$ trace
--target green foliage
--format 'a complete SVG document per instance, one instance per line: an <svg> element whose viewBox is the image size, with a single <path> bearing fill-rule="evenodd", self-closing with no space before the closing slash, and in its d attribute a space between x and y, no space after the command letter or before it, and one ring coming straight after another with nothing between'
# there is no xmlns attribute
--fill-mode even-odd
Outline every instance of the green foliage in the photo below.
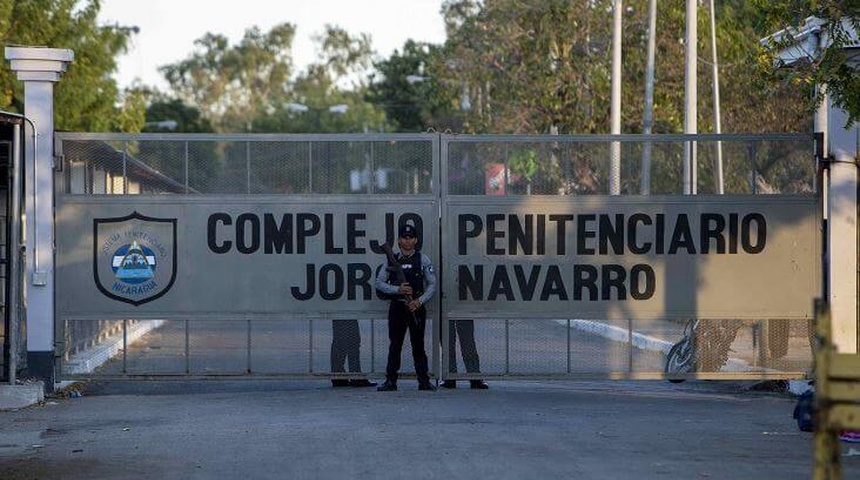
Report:
<svg viewBox="0 0 860 480"><path fill-rule="evenodd" d="M465 128L471 131L491 131L497 133L547 133L553 125L562 133L597 133L608 124L607 116L609 108L608 25L605 21L606 1L585 2L494 0L478 4L468 1L450 2L445 5L449 28L449 38L446 48L446 58L434 67L445 77L459 79L467 87L472 106Z"/></svg>
<svg viewBox="0 0 860 480"><path fill-rule="evenodd" d="M525 148L527 149L517 149L509 156L509 166L512 173L522 177L527 183L531 182L533 177L537 174L539 164L536 150Z"/></svg>
<svg viewBox="0 0 860 480"><path fill-rule="evenodd" d="M55 88L55 126L57 130L98 131L136 131L143 122L143 103L140 97L133 94L121 100L116 83L110 76L116 68L116 57L126 51L129 39L136 29L122 26L98 26L97 18L101 3L97 0L0 0L0 36L4 45L41 46L74 50L75 58ZM5 60L0 67L0 109L23 112L23 84L17 79ZM122 102L120 106L115 106L119 98Z"/></svg>
<svg viewBox="0 0 860 480"><path fill-rule="evenodd" d="M161 68L172 89L171 94L186 104L198 107L204 120L209 121L217 132L279 132L286 133L357 132L386 128L384 113L363 100L362 74L369 65L372 52L367 35L351 36L344 30L334 26L327 26L325 33L317 38L320 48L320 60L294 78L291 51L295 30L294 25L283 23L264 33L255 27L248 29L239 45L231 46L225 36L209 33L195 42L197 49L188 59ZM300 104L308 108L306 112L291 111L290 104ZM328 110L335 105L345 105L345 112ZM341 88L341 84L353 80L350 89Z"/></svg>
<svg viewBox="0 0 860 480"><path fill-rule="evenodd" d="M208 133L215 132L208 120L204 119L197 108L191 107L183 103L177 99L170 99L162 97L156 97L146 110L146 122L175 121L178 126L172 132L193 133ZM160 131L156 128L152 127L150 128L144 127L142 131Z"/></svg>
<svg viewBox="0 0 860 480"><path fill-rule="evenodd" d="M377 73L373 76L367 96L368 101L384 109L390 122L398 132L421 132L433 129L439 131L462 129L462 122L456 95L456 84L452 90L448 79L436 77L432 66L440 61L442 50L439 46L408 40L403 47L403 52L395 51L392 56L376 64Z"/></svg>
<svg viewBox="0 0 860 480"><path fill-rule="evenodd" d="M479 133L581 134L609 133L611 91L612 0L573 2L558 0L449 0L443 7L449 39L429 69L434 76L466 86L472 107L464 118L463 131ZM727 0L717 3L715 17L720 86L721 129L722 133L756 133L809 131L812 116L806 102L811 93L762 75L756 64L764 14L745 0ZM656 52L652 133L682 133L684 119L686 1L657 2ZM648 0L623 1L622 133L641 133L644 105L648 31ZM585 151L550 157L545 170L538 171L531 183L538 191L552 192L557 187L571 193L593 191L606 174L603 163L592 163ZM715 132L710 17L707 1L698 3L698 132ZM683 152L667 149L656 153L652 160L652 192L677 193ZM783 182L780 171L795 172L781 162L757 163L754 175ZM714 172L708 152L703 151L698 183L712 190ZM751 182L748 164L741 165L740 157L731 157L739 172L728 179L740 185ZM624 178L635 178L639 173L628 167ZM639 190L631 182L625 191ZM457 92L447 92L453 101Z"/></svg>
<svg viewBox="0 0 860 480"><path fill-rule="evenodd" d="M161 68L175 95L184 102L199 108L204 117L212 121L217 131L226 132L251 131L254 118L274 101L283 101L287 96L286 85L293 72L291 46L295 33L295 27L287 22L274 27L265 34L255 27L247 29L239 44L231 47L226 36L210 33L195 41L196 50L188 59Z"/></svg>
<svg viewBox="0 0 860 480"><path fill-rule="evenodd" d="M813 85L824 85L833 104L848 112L848 125L860 119L860 62L855 58L852 63L846 56L845 47L850 44L852 29L856 41L860 26L860 4L856 1L821 0L755 0L754 5L762 11L761 33L765 36L780 31L784 34L782 41L775 41L762 52L759 63L763 70L782 80L793 88L805 88L811 91ZM778 50L792 44L805 21L808 17L816 17L826 22L821 29L831 42L820 52L812 52L809 61L796 63L789 69L780 69L775 59ZM809 96L808 110L812 110L821 100L822 91L817 91L815 96Z"/></svg>
<svg viewBox="0 0 860 480"><path fill-rule="evenodd" d="M318 72L322 72L328 79L339 79L351 77L353 82L359 82L353 85L360 88L363 84L364 73L371 65L371 56L373 52L371 45L371 38L368 34L351 35L345 30L339 27L331 25L326 25L324 34L315 36L316 41L320 46L319 61L317 65Z"/></svg>
<svg viewBox="0 0 860 480"><path fill-rule="evenodd" d="M611 0L572 2L557 0L489 0L482 2L451 0L444 5L450 36L439 62L434 64L435 74L467 84L473 107L466 119L466 130L476 132L509 133L547 133L555 128L561 133L609 133L611 50L612 41ZM759 75L754 60L760 36L754 29L763 17L744 0L720 1L716 13L723 132L762 132L807 130L809 112L802 108L805 92L793 91ZM658 2L654 102L654 133L680 133L683 129L684 109L685 1ZM624 1L622 80L622 133L642 132L648 27L648 0ZM699 132L713 130L712 80L710 56L710 11L701 7L698 15L699 97Z"/></svg>

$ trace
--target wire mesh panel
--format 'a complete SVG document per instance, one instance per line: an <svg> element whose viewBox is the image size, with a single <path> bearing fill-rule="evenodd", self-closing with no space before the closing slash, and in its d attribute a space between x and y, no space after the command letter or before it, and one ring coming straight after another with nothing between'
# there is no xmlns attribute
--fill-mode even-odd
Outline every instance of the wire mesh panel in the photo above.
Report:
<svg viewBox="0 0 860 480"><path fill-rule="evenodd" d="M131 376L174 375L207 376L236 375L313 375L337 378L350 378L358 376L384 376L388 354L387 320L347 319L328 320L237 318L233 319L151 320L120 320L110 321L88 320L66 320L64 327L66 341L62 359L62 374L68 376ZM401 357L401 376L414 377L412 351L407 335ZM425 351L432 357L432 328L427 328L425 335Z"/></svg>
<svg viewBox="0 0 860 480"><path fill-rule="evenodd" d="M697 154L690 168L695 171L696 192L704 194L717 193L721 171L725 194L791 193L812 195L815 190L815 168L811 135L695 135L625 135L621 136L507 136L445 137L443 147L447 152L443 167L445 171L448 195L607 195L609 191L609 166L613 142L620 144L621 194L677 195L683 193L685 153L695 144Z"/></svg>
<svg viewBox="0 0 860 480"><path fill-rule="evenodd" d="M310 321L257 320L249 320L250 335L249 350L249 373L256 374L305 374L309 372L312 331Z"/></svg>
<svg viewBox="0 0 860 480"><path fill-rule="evenodd" d="M380 320L374 320L374 329L375 335L373 339L373 354L370 372L374 373L380 378L384 378L389 350L388 322L385 318ZM413 354L408 331L403 342L399 374L400 378L414 378L415 372ZM433 344L433 324L428 318L428 324L425 329L424 342L424 348L428 358L431 376L436 376L436 371L433 352L437 351Z"/></svg>
<svg viewBox="0 0 860 480"><path fill-rule="evenodd" d="M189 373L199 375L247 374L249 362L248 322L241 319L235 320L219 320L215 321L199 320L190 322L188 342Z"/></svg>
<svg viewBox="0 0 860 480"><path fill-rule="evenodd" d="M434 186L434 135L258 135L60 134L60 147L67 167L61 176L66 194L160 194L165 193L250 195L261 194L432 194Z"/></svg>
<svg viewBox="0 0 860 480"><path fill-rule="evenodd" d="M509 319L502 322L504 326L506 335L510 340L507 350L506 367L506 373L513 374L562 374L567 373L567 334L561 326L551 320L515 319Z"/></svg>

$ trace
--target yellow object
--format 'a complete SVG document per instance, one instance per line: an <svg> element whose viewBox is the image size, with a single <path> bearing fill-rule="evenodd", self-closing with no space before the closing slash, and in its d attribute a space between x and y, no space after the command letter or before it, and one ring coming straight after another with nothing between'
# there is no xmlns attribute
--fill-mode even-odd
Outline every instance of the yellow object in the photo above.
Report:
<svg viewBox="0 0 860 480"><path fill-rule="evenodd" d="M837 437L842 430L860 430L860 354L838 354L831 337L831 316L829 306L824 300L816 300L815 308L816 316L815 380L816 384L815 399L815 426L814 441L815 457L814 480L836 480L842 478L840 461L841 447Z"/></svg>

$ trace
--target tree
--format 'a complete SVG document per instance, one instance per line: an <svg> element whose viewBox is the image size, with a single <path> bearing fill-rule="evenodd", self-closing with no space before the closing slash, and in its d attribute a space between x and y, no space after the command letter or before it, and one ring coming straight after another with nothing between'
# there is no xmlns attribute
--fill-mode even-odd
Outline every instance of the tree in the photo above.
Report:
<svg viewBox="0 0 860 480"><path fill-rule="evenodd" d="M201 116L199 109L187 105L177 99L171 99L157 93L146 110L146 120L147 124L153 124L158 122L169 121L176 122L176 126L170 130L175 132L192 133L210 133L214 131L209 121ZM145 126L142 131L158 131L158 127L149 127Z"/></svg>
<svg viewBox="0 0 860 480"><path fill-rule="evenodd" d="M462 129L462 116L458 112L460 107L457 103L456 86L452 89L451 79L437 77L431 66L440 61L441 46L407 40L403 47L403 52L395 51L392 56L375 64L377 72L372 75L367 100L384 109L389 120L397 132L422 132L431 129L439 131L451 130L458 131Z"/></svg>
<svg viewBox="0 0 860 480"><path fill-rule="evenodd" d="M327 25L324 33L316 38L319 49L318 61L312 64L289 83L288 102L273 102L255 121L257 131L299 133L335 133L383 131L388 129L384 111L365 100L366 74L373 53L368 35L352 36L339 27ZM350 193L350 171L364 167L370 145L366 142L318 142L310 151L303 151L304 146L296 144L273 145L260 155L261 163L271 156L273 166L285 156L310 157L312 167L296 162L268 171L254 183L268 190L311 193Z"/></svg>
<svg viewBox="0 0 860 480"><path fill-rule="evenodd" d="M444 9L449 32L444 59L432 68L445 78L459 78L467 86L472 108L465 127L472 131L492 131L498 133L548 133L553 126L563 133L599 133L607 122L609 88L608 49L608 22L598 20L605 15L607 1L582 2L495 0L479 3L468 0L446 2Z"/></svg>
<svg viewBox="0 0 860 480"><path fill-rule="evenodd" d="M610 124L611 16L612 1L565 2L556 0L489 0L479 3L472 0L451 0L444 5L450 35L441 59L433 68L469 84L473 108L466 122L472 131L544 133L556 128L560 133L608 133ZM795 110L800 93L781 88L776 82L767 82L758 75L754 61L760 37L753 28L762 21L762 15L742 0L728 0L719 4L716 21L721 76L732 80L720 86L723 93L724 132L795 131L801 126L798 115L785 113ZM657 54L654 111L656 133L677 133L683 130L683 117L684 59L685 10L683 2L662 2L658 5ZM645 55L647 38L647 0L624 1L623 37L622 132L633 133L640 132L644 100ZM699 61L699 104L701 132L712 127L711 77L709 61ZM702 10L698 16L700 22L698 48L703 59L709 44L708 11Z"/></svg>
<svg viewBox="0 0 860 480"><path fill-rule="evenodd" d="M363 101L363 72L370 64L371 53L370 39L367 35L352 36L339 27L327 26L325 32L316 38L320 48L319 60L294 79L291 50L295 27L285 22L264 33L255 27L248 29L239 45L231 46L225 36L209 33L195 42L197 49L187 60L160 68L171 86L171 93L188 105L196 106L219 132L345 132L385 126L384 115ZM347 104L345 115L327 115L326 108L338 104ZM308 115L297 114L287 107L291 104L301 103L308 108ZM347 89L340 86L351 81Z"/></svg>
<svg viewBox="0 0 860 480"><path fill-rule="evenodd" d="M55 92L55 128L59 130L86 131L137 131L144 122L144 103L142 97L134 92L122 97L111 74L116 68L116 57L126 51L130 37L137 31L134 27L118 26L98 26L97 18L101 3L97 0L0 0L0 36L3 45L44 45L54 48L67 48L75 51L75 60L57 85ZM0 65L0 108L23 113L23 84L17 80L6 61ZM123 103L116 107L118 99Z"/></svg>
<svg viewBox="0 0 860 480"><path fill-rule="evenodd" d="M857 2L830 0L755 0L754 4L764 13L763 36L782 31L785 35L764 47L764 53L760 58L763 68L781 77L791 84L807 86L823 85L833 104L847 112L849 125L860 120L860 60L847 58L846 51L853 39L855 50L860 28L860 6ZM791 70L780 69L780 64L774 60L778 50L793 43L796 35L808 17L815 17L824 21L823 34L829 36L830 42L821 52L810 52L811 57L808 61L796 63ZM810 104L810 110L820 103L822 91L817 91Z"/></svg>
<svg viewBox="0 0 860 480"><path fill-rule="evenodd" d="M318 60L306 68L290 85L289 96L290 102L273 102L269 109L259 121L264 131L275 131L299 133L323 133L385 131L388 127L384 111L365 100L367 71L370 66L373 53L370 37L363 34L354 37L338 26L326 25L325 32L315 38L319 48ZM306 111L302 113L291 108L290 103L303 105ZM333 106L336 111L330 111Z"/></svg>
<svg viewBox="0 0 860 480"><path fill-rule="evenodd" d="M449 0L443 7L449 38L430 70L433 76L458 79L467 86L472 109L465 116L464 130L479 133L557 133L578 134L610 133L610 113L612 0L567 1L557 0ZM754 29L763 22L763 14L742 0L720 1L716 14L716 33L720 58L722 131L749 133L810 131L811 115L803 107L806 93L761 76L755 63L760 35ZM683 132L685 68L683 60L686 15L684 1L658 3L656 74L654 96L654 133L678 133ZM622 133L642 132L647 38L647 0L624 1L622 104ZM589 192L603 182L607 169L582 147L563 152L552 146L539 151L541 169L530 184L539 192ZM714 132L711 66L709 60L710 12L701 7L698 16L698 132ZM676 192L679 154L665 152L664 157L651 161L655 172L653 192ZM699 184L712 185L713 170L706 166L699 171ZM626 172L627 190L635 190L635 172ZM763 161L762 168L774 170L783 164ZM494 160L487 160L491 152L484 152L483 161L502 162L504 151ZM703 157L710 153L702 147Z"/></svg>
<svg viewBox="0 0 860 480"><path fill-rule="evenodd" d="M287 83L293 71L291 49L296 27L287 22L273 27L268 33L263 33L256 27L248 28L238 46L231 46L224 35L209 33L195 41L196 51L188 58L178 63L160 67L175 96L184 102L197 107L219 132L233 132L252 131L252 120L274 100L287 98Z"/></svg>

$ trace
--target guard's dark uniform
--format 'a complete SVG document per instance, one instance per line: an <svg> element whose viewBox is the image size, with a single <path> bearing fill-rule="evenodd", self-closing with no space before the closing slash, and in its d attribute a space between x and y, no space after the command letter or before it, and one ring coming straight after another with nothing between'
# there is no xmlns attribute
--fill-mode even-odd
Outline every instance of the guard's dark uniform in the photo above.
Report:
<svg viewBox="0 0 860 480"><path fill-rule="evenodd" d="M396 257L407 281L413 289L413 298L421 301L421 306L413 312L410 311L402 295L398 294L397 275L386 268L381 268L376 280L376 287L381 293L393 297L390 303L388 315L389 349L386 371L386 384L396 385L401 364L401 354L406 332L409 332L416 375L420 386L429 386L429 367L424 345L424 336L426 324L426 310L424 303L430 299L436 290L436 276L429 257L418 251L414 251L408 258L399 252Z"/></svg>

